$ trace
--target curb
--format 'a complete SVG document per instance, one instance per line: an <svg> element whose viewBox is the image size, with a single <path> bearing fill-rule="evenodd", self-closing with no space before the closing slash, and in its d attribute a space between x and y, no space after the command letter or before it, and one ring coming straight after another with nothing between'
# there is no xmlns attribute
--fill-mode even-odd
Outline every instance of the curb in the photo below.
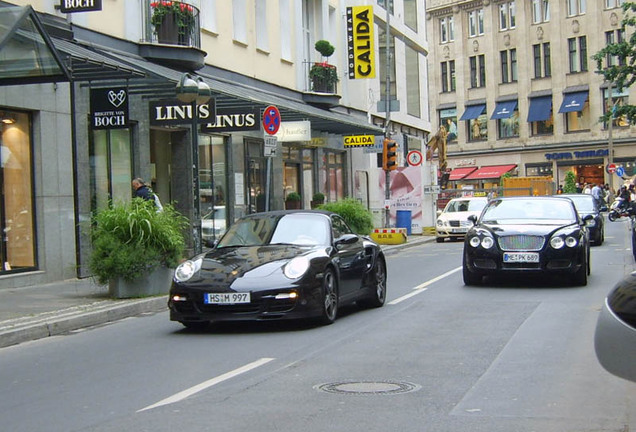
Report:
<svg viewBox="0 0 636 432"><path fill-rule="evenodd" d="M21 318L0 322L0 348L18 344L24 342L67 333L71 331L115 321L145 313L154 313L163 311L167 309L167 296L119 301L104 301L57 311L45 313L33 317Z"/></svg>

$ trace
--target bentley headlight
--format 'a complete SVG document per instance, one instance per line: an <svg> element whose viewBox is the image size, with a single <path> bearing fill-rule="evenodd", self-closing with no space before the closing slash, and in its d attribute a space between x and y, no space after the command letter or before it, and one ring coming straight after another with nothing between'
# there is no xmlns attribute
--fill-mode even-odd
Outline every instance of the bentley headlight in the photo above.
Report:
<svg viewBox="0 0 636 432"><path fill-rule="evenodd" d="M291 279L296 279L304 275L309 268L309 259L303 256L299 257L296 257L289 261L284 267L283 272L285 276Z"/></svg>
<svg viewBox="0 0 636 432"><path fill-rule="evenodd" d="M193 261L192 260L188 260L180 264L176 269L174 274L174 278L176 282L185 282L189 280L193 275L201 269L203 258L198 259Z"/></svg>
<svg viewBox="0 0 636 432"><path fill-rule="evenodd" d="M494 244L494 240L492 237L488 236L487 236L482 239L481 244L483 248L487 249L491 248Z"/></svg>
<svg viewBox="0 0 636 432"><path fill-rule="evenodd" d="M550 244L552 248L557 249L561 249L564 245L565 243L562 237L559 236L555 236L550 239Z"/></svg>
<svg viewBox="0 0 636 432"><path fill-rule="evenodd" d="M475 236L470 238L469 243L472 247L478 247L480 243L480 241L479 237Z"/></svg>
<svg viewBox="0 0 636 432"><path fill-rule="evenodd" d="M578 241L575 237L569 236L567 238L566 236L565 242L566 246L570 247L571 248L576 247L578 243Z"/></svg>

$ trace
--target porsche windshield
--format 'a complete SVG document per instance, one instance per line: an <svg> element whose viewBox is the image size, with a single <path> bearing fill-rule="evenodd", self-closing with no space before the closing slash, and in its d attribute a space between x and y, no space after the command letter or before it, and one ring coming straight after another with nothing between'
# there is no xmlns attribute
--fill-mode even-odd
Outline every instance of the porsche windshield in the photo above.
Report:
<svg viewBox="0 0 636 432"><path fill-rule="evenodd" d="M329 218L321 214L309 214L295 213L281 216L277 215L258 217L249 217L241 219L234 223L220 241L217 247L256 246L272 244L315 245L330 244L331 232L329 225Z"/></svg>
<svg viewBox="0 0 636 432"><path fill-rule="evenodd" d="M497 200L490 203L482 215L482 223L514 224L553 223L566 224L573 223L578 220L572 204L569 200L551 199L534 199L530 198L525 200Z"/></svg>

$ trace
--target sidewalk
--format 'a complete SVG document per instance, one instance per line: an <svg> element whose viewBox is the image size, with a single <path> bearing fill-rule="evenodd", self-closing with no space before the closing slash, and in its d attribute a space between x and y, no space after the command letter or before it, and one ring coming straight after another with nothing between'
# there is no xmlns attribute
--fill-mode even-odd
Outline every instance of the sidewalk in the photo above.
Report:
<svg viewBox="0 0 636 432"><path fill-rule="evenodd" d="M167 296L160 296L137 299L116 300L108 298L108 287L97 285L91 277L86 279L74 279L57 283L0 290L0 348L46 337L63 334L73 330L102 324L145 313L154 313L167 310ZM382 245L385 253L435 240L432 236L417 236L410 236L406 243L398 245Z"/></svg>

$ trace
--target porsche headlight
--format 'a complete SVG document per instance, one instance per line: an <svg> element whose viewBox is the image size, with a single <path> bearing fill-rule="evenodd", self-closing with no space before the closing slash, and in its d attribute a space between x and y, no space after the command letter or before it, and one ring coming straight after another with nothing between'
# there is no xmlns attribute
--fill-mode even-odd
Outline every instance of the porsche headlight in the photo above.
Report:
<svg viewBox="0 0 636 432"><path fill-rule="evenodd" d="M189 280L193 275L201 269L203 258L198 259L193 261L192 260L188 260L180 264L176 269L174 275L174 280L178 282L185 282Z"/></svg>
<svg viewBox="0 0 636 432"><path fill-rule="evenodd" d="M309 259L303 256L294 258L287 263L283 268L283 272L285 276L291 279L296 279L304 275L309 268Z"/></svg>

